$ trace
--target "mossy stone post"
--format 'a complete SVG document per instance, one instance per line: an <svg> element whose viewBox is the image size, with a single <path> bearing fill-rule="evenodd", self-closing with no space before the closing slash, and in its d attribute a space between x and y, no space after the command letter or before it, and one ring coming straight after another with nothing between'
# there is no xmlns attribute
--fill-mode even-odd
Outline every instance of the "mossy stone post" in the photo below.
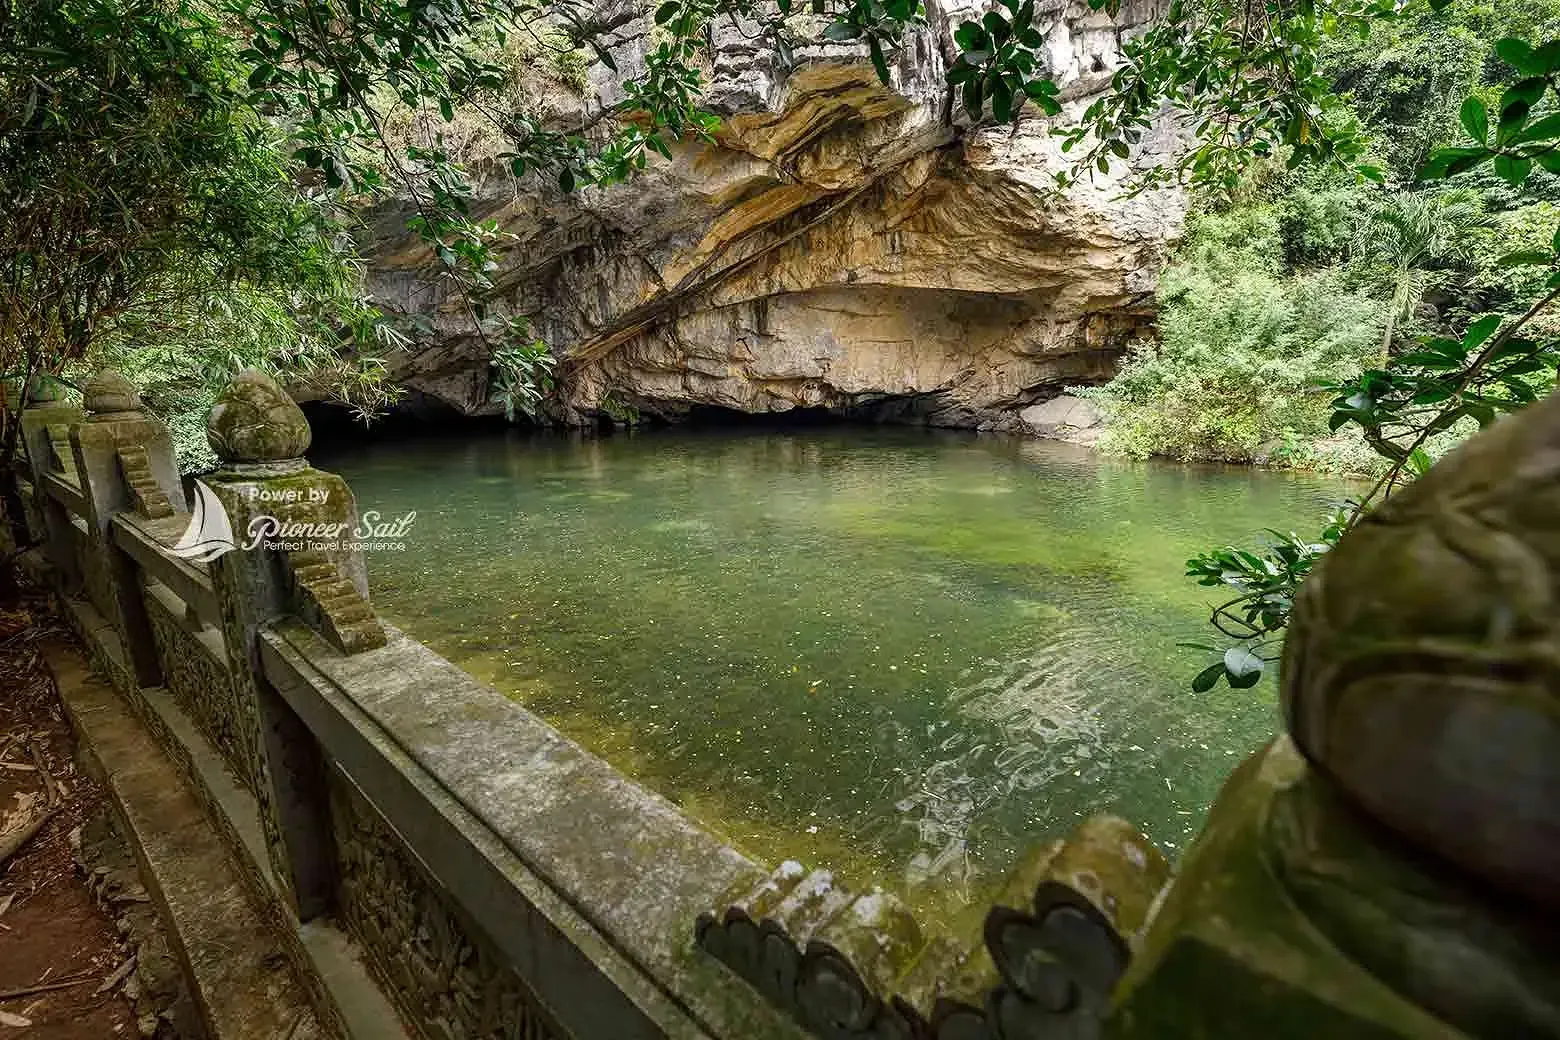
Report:
<svg viewBox="0 0 1560 1040"><path fill-rule="evenodd" d="M139 567L114 541L112 527L115 516L124 512L146 512L145 503L150 496L158 502L157 516L172 515L172 502L183 502L171 432L160 420L147 414L135 388L121 373L104 369L82 387L87 418L70 427L69 442L80 487L85 501L89 551L97 558L87 562L87 590L90 601L112 622L122 641L126 663L133 681L142 688L161 684L162 674L146 610Z"/></svg>
<svg viewBox="0 0 1560 1040"><path fill-rule="evenodd" d="M1118 992L1106 1035L1123 1038L1198 1037L1457 1038L1560 1037L1560 947L1553 927L1560 904L1560 706L1560 394L1482 431L1365 519L1322 560L1300 591L1285 644L1280 688L1288 732L1229 778Z"/></svg>
<svg viewBox="0 0 1560 1040"><path fill-rule="evenodd" d="M58 581L65 592L72 593L81 588L82 573L76 557L69 513L62 504L44 491L44 478L51 473L68 476L64 463L74 468L74 460L68 449L68 439L63 441L66 450L63 459L55 450L56 438L51 432L58 434L84 418L84 411L80 406L63 399L57 384L36 378L29 388L21 421L21 435L33 491L31 516L29 522L33 537L44 541Z"/></svg>
<svg viewBox="0 0 1560 1040"><path fill-rule="evenodd" d="M267 374L245 369L224 388L207 420L208 439L222 464L204 480L225 511L237 548L212 560L211 570L240 700L253 706L258 775L253 786L259 795L273 866L300 922L329 910L335 886L334 857L322 756L312 734L262 674L257 636L264 625L289 614L301 617L344 653L384 644L383 631L368 608L366 570L349 534L359 522L354 497L341 477L312 468L304 456L313 437L304 413Z"/></svg>

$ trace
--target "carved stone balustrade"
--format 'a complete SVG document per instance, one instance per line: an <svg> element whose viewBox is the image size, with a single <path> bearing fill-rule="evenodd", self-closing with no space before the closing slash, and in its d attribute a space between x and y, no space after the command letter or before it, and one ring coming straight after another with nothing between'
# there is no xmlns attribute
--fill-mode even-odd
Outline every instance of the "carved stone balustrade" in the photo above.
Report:
<svg viewBox="0 0 1560 1040"><path fill-rule="evenodd" d="M925 934L900 900L880 890L857 896L825 870L809 871L793 861L785 863L755 887L699 919L695 933L699 945L819 1037L885 1040L1016 1040L1097 1035L1114 986L1127 967L1130 946L1170 873L1163 855L1121 818L1099 815L1086 821L1071 837L1033 848L1007 878L980 934L957 939Z"/></svg>

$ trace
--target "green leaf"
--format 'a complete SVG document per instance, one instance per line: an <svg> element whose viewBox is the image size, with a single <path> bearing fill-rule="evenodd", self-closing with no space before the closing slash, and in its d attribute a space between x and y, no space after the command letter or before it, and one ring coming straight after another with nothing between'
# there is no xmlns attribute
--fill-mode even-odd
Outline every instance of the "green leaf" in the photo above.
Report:
<svg viewBox="0 0 1560 1040"><path fill-rule="evenodd" d="M1496 262L1498 266L1509 267L1540 265L1547 265L1555 259L1554 254L1550 251L1538 249L1528 249L1515 251L1501 256Z"/></svg>
<svg viewBox="0 0 1560 1040"><path fill-rule="evenodd" d="M1517 100L1503 107L1496 135L1497 144L1505 144L1510 142L1521 130L1525 123L1531 107L1526 101Z"/></svg>
<svg viewBox="0 0 1560 1040"><path fill-rule="evenodd" d="M443 119L447 122L452 121L454 117L453 107L451 101L447 98L441 98L439 101L439 108Z"/></svg>
<svg viewBox="0 0 1560 1040"><path fill-rule="evenodd" d="M1540 76L1548 71L1546 64L1526 41L1512 36L1498 41L1494 46L1495 53L1504 61L1525 76Z"/></svg>
<svg viewBox="0 0 1560 1040"><path fill-rule="evenodd" d="M1194 692L1203 693L1211 690L1225 673L1225 667L1222 661L1205 669L1194 677L1191 683L1191 687Z"/></svg>
<svg viewBox="0 0 1560 1040"><path fill-rule="evenodd" d="M1436 384L1416 394L1411 400L1411 404L1424 405L1437 403L1450 399L1454 393L1452 389L1440 384Z"/></svg>
<svg viewBox="0 0 1560 1040"><path fill-rule="evenodd" d="M1487 139L1489 126L1488 112L1484 103L1479 97L1471 95L1463 102L1460 115L1461 123L1470 136L1481 143Z"/></svg>
<svg viewBox="0 0 1560 1040"><path fill-rule="evenodd" d="M522 157L516 157L511 161L510 166L513 175L517 177L523 177L527 169L526 160Z"/></svg>
<svg viewBox="0 0 1560 1040"><path fill-rule="evenodd" d="M999 46L1007 40L1010 34L1010 28L1008 22L995 11L989 11L982 17L982 24L991 35L993 39Z"/></svg>
<svg viewBox="0 0 1560 1040"><path fill-rule="evenodd" d="M654 21L656 25L665 25L678 15L680 8L680 3L675 0L669 0L657 8L654 15Z"/></svg>
<svg viewBox="0 0 1560 1040"><path fill-rule="evenodd" d="M1428 351L1416 351L1401 355L1394 360L1396 364L1402 366L1417 366L1443 370L1460 368L1462 364L1461 360L1449 358L1441 354Z"/></svg>
<svg viewBox="0 0 1560 1040"><path fill-rule="evenodd" d="M965 21L955 30L954 37L961 49L966 51L983 49L989 41L985 32L978 23L971 21Z"/></svg>
<svg viewBox="0 0 1560 1040"><path fill-rule="evenodd" d="M990 86L993 118L999 123L1007 123L1012 119L1014 114L1012 89L1003 78L997 77L991 82Z"/></svg>
<svg viewBox="0 0 1560 1040"><path fill-rule="evenodd" d="M890 72L880 44L876 37L868 37L869 54L874 68L881 83L887 86L890 82Z"/></svg>
<svg viewBox="0 0 1560 1040"><path fill-rule="evenodd" d="M1427 180L1438 180L1464 172L1492 158L1495 153L1485 147L1461 147L1441 149L1427 162L1420 172L1420 178Z"/></svg>
<svg viewBox="0 0 1560 1040"><path fill-rule="evenodd" d="M1502 322L1503 316L1499 314L1488 314L1482 316L1471 323L1465 332L1462 344L1470 352L1478 347L1490 337Z"/></svg>
<svg viewBox="0 0 1560 1040"><path fill-rule="evenodd" d="M560 172L558 178L559 187L563 192L568 193L572 192L575 186L575 176L572 170L565 166Z"/></svg>
<svg viewBox="0 0 1560 1040"><path fill-rule="evenodd" d="M1520 186L1530 173L1533 165L1531 160L1507 155L1497 155L1494 161L1493 167L1496 174L1513 186Z"/></svg>
<svg viewBox="0 0 1560 1040"><path fill-rule="evenodd" d="M977 121L981 118L983 110L983 99L984 81L979 78L972 78L965 83L963 89L963 101L966 112L972 121Z"/></svg>
<svg viewBox="0 0 1560 1040"><path fill-rule="evenodd" d="M1560 136L1560 113L1551 113L1531 123L1518 135L1514 139L1513 143L1526 143L1552 140Z"/></svg>
<svg viewBox="0 0 1560 1040"><path fill-rule="evenodd" d="M1551 73L1560 70L1560 40L1551 40L1535 50L1536 59L1543 67L1545 73Z"/></svg>
<svg viewBox="0 0 1560 1040"><path fill-rule="evenodd" d="M1407 461L1408 466L1415 476L1423 476L1432 466L1432 460L1422 447L1416 447L1410 454Z"/></svg>

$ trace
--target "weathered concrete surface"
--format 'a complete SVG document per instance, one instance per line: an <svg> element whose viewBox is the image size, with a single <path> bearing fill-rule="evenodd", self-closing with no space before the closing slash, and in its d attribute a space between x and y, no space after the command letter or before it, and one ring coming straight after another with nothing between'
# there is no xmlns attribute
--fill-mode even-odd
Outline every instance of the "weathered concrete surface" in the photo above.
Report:
<svg viewBox="0 0 1560 1040"><path fill-rule="evenodd" d="M1560 909L1560 640L1555 631L1556 578L1560 573L1560 483L1560 396L1551 396L1471 437L1424 476L1376 508L1323 558L1299 591L1284 648L1280 698L1294 743L1370 814L1419 849L1476 877L1494 889L1555 914Z"/></svg>
<svg viewBox="0 0 1560 1040"><path fill-rule="evenodd" d="M278 1035L300 1040L326 1037L289 968L289 960L249 897L236 869L198 804L172 765L114 690L89 672L84 663L69 647L56 643L44 645L48 662L86 757L99 768L191 984L191 992L212 1040L274 1040Z"/></svg>
<svg viewBox="0 0 1560 1040"><path fill-rule="evenodd" d="M684 143L627 185L564 196L552 188L495 174L482 184L484 213L517 239L498 281L506 299L566 361L552 417L572 423L637 411L674 418L699 405L766 413L817 406L921 422L1034 432L1016 412L1071 385L1107 379L1125 343L1152 321L1152 294L1167 242L1178 234L1186 204L1176 190L1122 198L1124 176L1176 147L1169 125L1161 126L1109 174L1056 194L1052 176L1068 164L1050 130L1076 117L1104 89L1126 38L1154 16L1155 0L1130 0L1115 21L1079 2L1044 1L1038 20L1065 108L1054 120L1032 110L1016 127L969 126L944 84L951 26L981 12L972 0L928 4L931 27L910 36L888 87L879 83L862 48L818 42L798 47L796 67L724 23L714 30L706 104L724 118L713 143ZM387 309L420 316L432 330L395 371L403 384L471 413L490 411L487 357L458 302L444 295L425 249L404 233L399 211L381 213L370 281ZM649 29L647 13L627 11L607 43L626 75L641 67ZM621 97L616 79L597 65L587 110Z"/></svg>
<svg viewBox="0 0 1560 1040"><path fill-rule="evenodd" d="M1537 908L1489 898L1492 889L1396 840L1283 736L1251 757L1230 776L1148 928L1138 955L1115 994L1115 1009L1102 1034L1114 1040L1159 1040L1166 1037L1328 1038L1332 1040L1438 1040L1555 1036L1560 1029L1560 999L1553 985L1559 963L1550 923Z"/></svg>
<svg viewBox="0 0 1560 1040"><path fill-rule="evenodd" d="M478 921L557 1022L580 1037L727 1037L760 1040L798 1037L803 1034L693 946L693 921L725 891L763 878L761 869L699 828L668 802L637 787L522 708L392 628L388 646L349 656L332 653L321 638L300 623L284 620L261 635L264 674L302 717L323 747L409 845L452 900Z"/></svg>

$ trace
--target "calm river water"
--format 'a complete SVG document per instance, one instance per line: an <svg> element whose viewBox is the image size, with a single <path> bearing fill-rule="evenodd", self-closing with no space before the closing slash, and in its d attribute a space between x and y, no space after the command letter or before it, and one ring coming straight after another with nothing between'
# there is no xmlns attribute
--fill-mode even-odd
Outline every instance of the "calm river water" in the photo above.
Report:
<svg viewBox="0 0 1560 1040"><path fill-rule="evenodd" d="M580 440L497 433L316 451L316 463L346 476L364 509L418 513L404 553L376 552L369 566L376 605L390 620L697 817L760 861L828 866L857 888L883 883L937 919L971 915L1020 850L1102 809L1128 816L1173 856L1195 832L1225 772L1276 729L1273 687L1194 694L1186 685L1205 655L1176 647L1178 640L1205 640L1205 593L1181 575L1186 556L1213 543L1249 540L1267 526L1308 531L1348 488L1327 478L1115 461L1063 444L891 428L827 428L781 432L658 433Z"/></svg>

